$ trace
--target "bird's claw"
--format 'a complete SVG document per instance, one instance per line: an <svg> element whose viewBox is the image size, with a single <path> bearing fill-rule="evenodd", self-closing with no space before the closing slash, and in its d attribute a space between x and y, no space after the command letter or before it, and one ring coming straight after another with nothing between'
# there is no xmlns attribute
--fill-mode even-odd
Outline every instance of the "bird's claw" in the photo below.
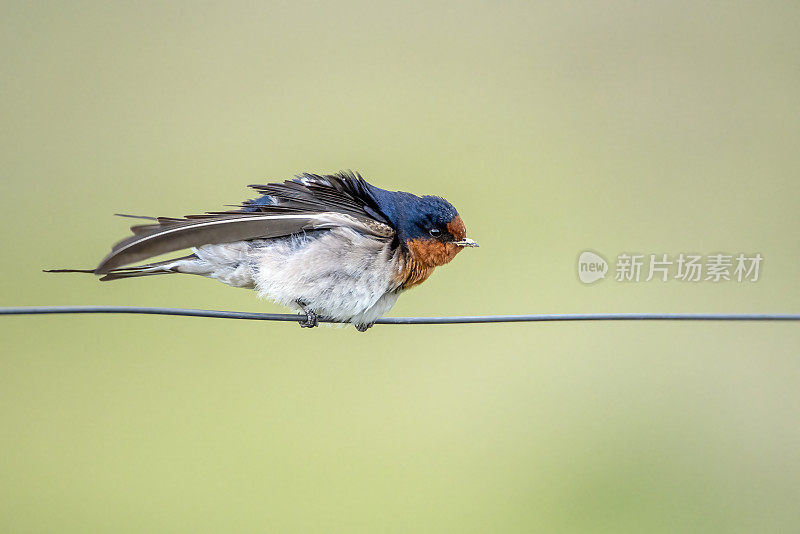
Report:
<svg viewBox="0 0 800 534"><path fill-rule="evenodd" d="M365 332L374 325L374 321L370 323L364 324L356 324L355 327L359 332Z"/></svg>
<svg viewBox="0 0 800 534"><path fill-rule="evenodd" d="M312 328L318 326L318 316L312 311L309 310L305 312L306 314L306 319L299 322L300 326L303 328Z"/></svg>
<svg viewBox="0 0 800 534"><path fill-rule="evenodd" d="M313 311L306 305L301 302L298 302L306 316L304 320L299 321L301 328L313 328L318 326L319 319L317 314Z"/></svg>

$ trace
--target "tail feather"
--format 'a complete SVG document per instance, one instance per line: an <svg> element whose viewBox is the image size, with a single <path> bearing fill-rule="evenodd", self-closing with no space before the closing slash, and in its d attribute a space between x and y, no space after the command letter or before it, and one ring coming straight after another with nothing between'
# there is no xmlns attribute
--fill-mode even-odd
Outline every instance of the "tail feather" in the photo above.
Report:
<svg viewBox="0 0 800 534"><path fill-rule="evenodd" d="M102 281L106 281L155 275L170 274L180 273L177 269L179 261L192 260L197 258L193 253L186 256L137 266L123 267L111 270L98 280ZM100 274L92 269L49 269L42 272L55 273L77 273Z"/></svg>
<svg viewBox="0 0 800 534"><path fill-rule="evenodd" d="M111 281L121 279L132 278L156 275L171 274L175 274L179 271L169 270L167 269L151 271L143 270L132 270L128 269L123 272L110 272L101 277L98 281Z"/></svg>

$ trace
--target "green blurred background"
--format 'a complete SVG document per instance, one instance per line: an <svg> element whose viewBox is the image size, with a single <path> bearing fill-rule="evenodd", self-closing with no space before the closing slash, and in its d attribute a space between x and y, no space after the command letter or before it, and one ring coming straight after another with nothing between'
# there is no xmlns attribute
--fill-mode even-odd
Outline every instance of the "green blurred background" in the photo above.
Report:
<svg viewBox="0 0 800 534"><path fill-rule="evenodd" d="M164 277L100 284L91 276L42 274L46 267L93 267L130 225L113 212L176 215L216 209L249 197L245 184L284 179L303 171L358 170L380 187L443 195L456 205L481 248L469 250L400 300L392 315L566 312L799 312L800 12L797 2L520 2L396 3L4 2L0 19L0 135L2 268L0 305L107 304L282 311L251 293L199 278ZM800 521L800 328L795 324L528 324L461 326L378 326L363 335L350 328L303 330L294 324L135 316L3 317L0 324L0 531L22 532L796 532ZM618 253L759 252L765 258L758 283L579 283L574 262L588 248L614 259Z"/></svg>

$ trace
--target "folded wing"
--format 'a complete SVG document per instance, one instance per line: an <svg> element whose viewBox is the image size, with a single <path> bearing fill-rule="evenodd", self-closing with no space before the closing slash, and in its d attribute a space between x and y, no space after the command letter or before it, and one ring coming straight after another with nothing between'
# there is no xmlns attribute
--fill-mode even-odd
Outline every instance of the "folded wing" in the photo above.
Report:
<svg viewBox="0 0 800 534"><path fill-rule="evenodd" d="M395 234L369 192L369 185L360 177L349 172L326 176L303 175L292 181L253 187L262 193L262 197L245 203L236 211L215 212L181 218L158 218L156 223L132 227L133 235L116 244L95 270L95 274L106 274L111 270L162 254L199 246L247 240L277 238L306 231L345 226L380 237L390 238Z"/></svg>

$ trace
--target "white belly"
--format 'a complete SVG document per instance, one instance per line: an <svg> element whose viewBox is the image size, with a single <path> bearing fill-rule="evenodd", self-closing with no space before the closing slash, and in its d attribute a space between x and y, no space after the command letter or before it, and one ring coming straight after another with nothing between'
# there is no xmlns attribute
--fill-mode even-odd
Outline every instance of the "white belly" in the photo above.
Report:
<svg viewBox="0 0 800 534"><path fill-rule="evenodd" d="M396 300L398 257L386 240L367 236L346 228L337 228L306 239L301 237L269 242L253 251L255 259L253 276L256 288L260 295L292 308L299 309L296 302L301 301L319 315L331 319L365 324L373 321L392 307Z"/></svg>
<svg viewBox="0 0 800 534"><path fill-rule="evenodd" d="M297 311L302 310L297 302L301 301L321 317L358 324L370 324L391 309L399 296L397 277L401 263L399 252L391 249L388 239L364 235L351 229L342 227L324 231L319 231L278 239L203 246L194 250L198 259L182 262L180 272L204 275L236 287L255 288L261 297L267 298Z"/></svg>

